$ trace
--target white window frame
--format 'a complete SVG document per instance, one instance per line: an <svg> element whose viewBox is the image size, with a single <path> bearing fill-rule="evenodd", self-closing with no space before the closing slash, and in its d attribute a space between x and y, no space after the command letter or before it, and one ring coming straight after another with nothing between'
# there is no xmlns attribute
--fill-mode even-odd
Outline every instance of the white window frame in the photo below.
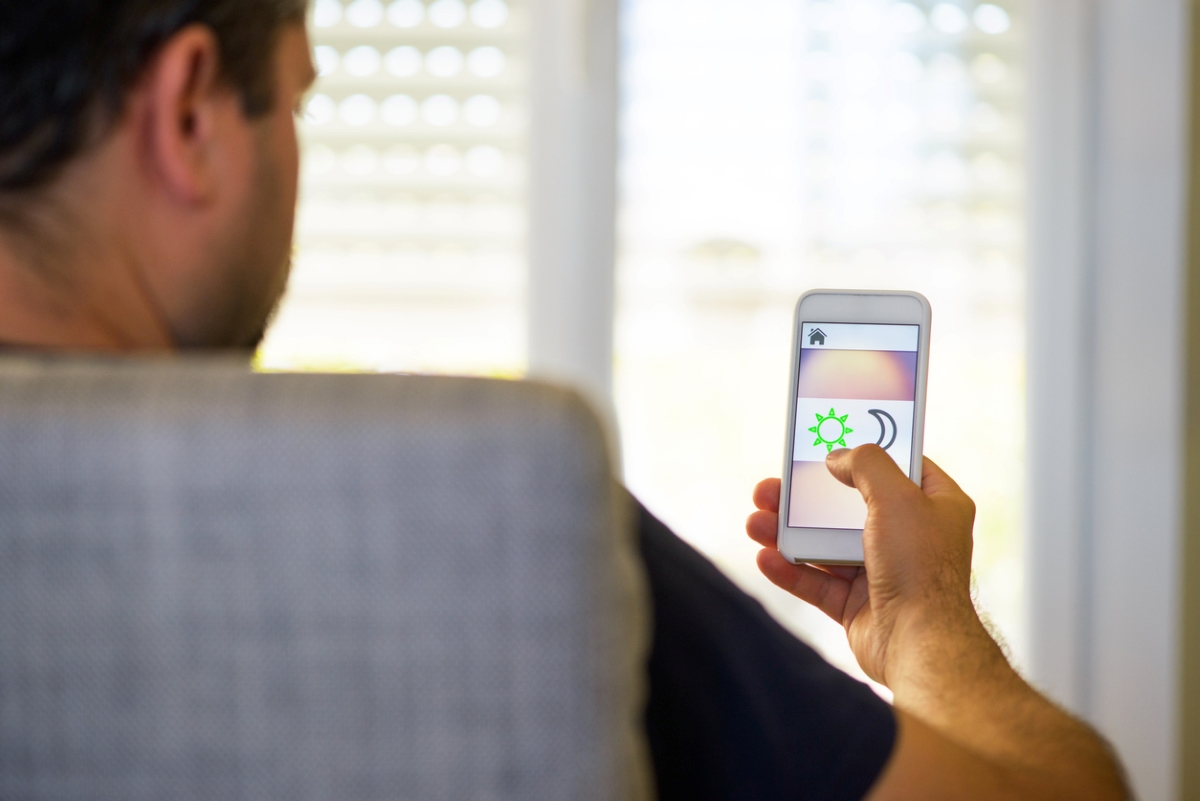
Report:
<svg viewBox="0 0 1200 801"><path fill-rule="evenodd" d="M530 376L564 383L581 390L612 423L613 320L615 311L615 220L617 181L618 0L530 0L531 93L530 152L529 316L528 355Z"/></svg>
<svg viewBox="0 0 1200 801"><path fill-rule="evenodd" d="M1185 374L1186 200L1188 149L1190 10L1188 0L1030 0L1030 14L1028 504L1027 581L1031 680L1096 726L1115 744L1140 799L1176 799L1179 782L1178 736L1180 587L1177 568L1181 552Z"/></svg>

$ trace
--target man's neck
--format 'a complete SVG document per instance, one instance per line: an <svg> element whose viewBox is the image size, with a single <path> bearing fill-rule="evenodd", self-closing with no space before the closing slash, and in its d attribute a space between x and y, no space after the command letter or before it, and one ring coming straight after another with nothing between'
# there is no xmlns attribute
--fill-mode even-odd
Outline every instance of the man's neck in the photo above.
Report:
<svg viewBox="0 0 1200 801"><path fill-rule="evenodd" d="M18 346L87 351L170 350L174 342L165 315L146 284L146 267L173 257L161 247L165 237L156 235L155 198L148 198L142 184L144 176L137 168L138 153L129 132L110 135L106 142L72 161L50 184L21 195L0 197L0 328L0 340Z"/></svg>
<svg viewBox="0 0 1200 801"><path fill-rule="evenodd" d="M172 344L169 334L139 300L137 292L125 290L121 282L89 282L88 276L117 276L130 273L130 265L110 264L107 269L95 269L105 262L113 262L112 254L96 253L85 269L63 251L58 264L31 264L19 256L28 246L13 248L13 235L0 231L0 341L13 346L69 350L110 351L170 349Z"/></svg>

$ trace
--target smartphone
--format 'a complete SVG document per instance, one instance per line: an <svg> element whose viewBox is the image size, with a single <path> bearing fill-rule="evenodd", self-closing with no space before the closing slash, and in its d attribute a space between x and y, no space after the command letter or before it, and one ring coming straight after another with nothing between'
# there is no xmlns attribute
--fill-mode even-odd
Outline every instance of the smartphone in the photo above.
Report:
<svg viewBox="0 0 1200 801"><path fill-rule="evenodd" d="M792 563L863 564L862 532L867 509L859 491L840 483L827 469L825 459L830 451L874 442L885 449L912 481L920 485L931 310L928 300L919 293L845 290L815 290L803 294L796 306L778 536L778 550Z"/></svg>

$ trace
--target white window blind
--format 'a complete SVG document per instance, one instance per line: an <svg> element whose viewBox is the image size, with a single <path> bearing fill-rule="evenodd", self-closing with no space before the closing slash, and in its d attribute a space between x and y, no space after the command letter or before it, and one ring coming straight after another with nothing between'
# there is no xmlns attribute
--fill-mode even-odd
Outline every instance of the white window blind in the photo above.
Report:
<svg viewBox="0 0 1200 801"><path fill-rule="evenodd" d="M528 52L526 7L521 0L396 0L387 4L378 0L318 0L312 9L311 26L319 75L301 127L303 162L293 281L259 358L267 368L331 368L456 372L503 376L520 375L526 367L527 180Z"/></svg>

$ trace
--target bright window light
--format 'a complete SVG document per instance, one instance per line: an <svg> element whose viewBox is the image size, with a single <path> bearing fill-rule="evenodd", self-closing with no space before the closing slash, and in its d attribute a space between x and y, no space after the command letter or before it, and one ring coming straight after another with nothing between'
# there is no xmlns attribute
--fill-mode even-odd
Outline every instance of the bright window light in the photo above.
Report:
<svg viewBox="0 0 1200 801"><path fill-rule="evenodd" d="M373 47L366 45L360 45L349 50L342 60L342 65L346 72L354 77L363 78L370 77L379 72L382 60L379 51Z"/></svg>
<svg viewBox="0 0 1200 801"><path fill-rule="evenodd" d="M463 70L464 60L462 52L457 48L450 46L439 46L429 51L425 58L426 71L431 75L444 78L457 76Z"/></svg>
<svg viewBox="0 0 1200 801"><path fill-rule="evenodd" d="M316 94L308 102L305 109L306 117L306 122L312 125L323 125L329 123L335 118L337 111L337 105L328 95Z"/></svg>
<svg viewBox="0 0 1200 801"><path fill-rule="evenodd" d="M387 19L395 27L405 29L416 27L425 19L425 7L421 0L396 0L387 7Z"/></svg>
<svg viewBox="0 0 1200 801"><path fill-rule="evenodd" d="M925 27L926 20L923 12L912 3L899 3L892 8L890 15L891 20L897 31L908 34L916 33Z"/></svg>
<svg viewBox="0 0 1200 801"><path fill-rule="evenodd" d="M385 13L384 7L380 0L354 0L346 7L345 16L347 21L352 25L359 28L369 28L377 26L383 20Z"/></svg>
<svg viewBox="0 0 1200 801"><path fill-rule="evenodd" d="M463 110L464 117L469 124L478 127L486 127L494 125L499 121L502 110L501 104L495 97L488 95L478 95L470 98L464 103Z"/></svg>
<svg viewBox="0 0 1200 801"><path fill-rule="evenodd" d="M335 26L341 21L343 13L342 7L338 0L317 0L313 8L313 23L318 28L329 28Z"/></svg>
<svg viewBox="0 0 1200 801"><path fill-rule="evenodd" d="M377 113L377 104L373 98L365 94L355 94L344 99L339 106L339 116L344 123L353 126L366 126L375 120Z"/></svg>
<svg viewBox="0 0 1200 801"><path fill-rule="evenodd" d="M1008 31L1010 27L1010 21L1009 16L1003 8L992 4L984 4L977 7L974 12L972 18L977 28L987 34L995 35L1002 34Z"/></svg>
<svg viewBox="0 0 1200 801"><path fill-rule="evenodd" d="M351 147L342 154L341 161L343 167L347 173L357 176L363 176L371 174L376 170L379 161L377 152L369 146L359 144Z"/></svg>
<svg viewBox="0 0 1200 801"><path fill-rule="evenodd" d="M407 95L392 95L385 100L381 107L381 115L385 123L394 126L401 127L410 125L417 119L419 107L415 99Z"/></svg>
<svg viewBox="0 0 1200 801"><path fill-rule="evenodd" d="M428 7L428 17L430 22L437 27L446 29L455 28L462 25L467 16L467 9L462 0L436 0Z"/></svg>
<svg viewBox="0 0 1200 801"><path fill-rule="evenodd" d="M460 170L462 163L462 158L458 149L448 144L441 144L433 146L426 152L424 160L425 167L431 174L444 177L454 175Z"/></svg>
<svg viewBox="0 0 1200 801"><path fill-rule="evenodd" d="M459 113L459 105L456 99L451 96L439 93L428 98L421 103L421 115L425 122L433 126L442 127L450 125L458 119Z"/></svg>
<svg viewBox="0 0 1200 801"><path fill-rule="evenodd" d="M325 45L321 45L314 48L314 57L319 77L327 77L334 74L338 71L340 64L340 57L338 52L335 48Z"/></svg>
<svg viewBox="0 0 1200 801"><path fill-rule="evenodd" d="M943 33L950 34L961 34L968 26L968 19L966 13L958 6L947 3L943 3L934 7L931 13L930 18L934 28Z"/></svg>
<svg viewBox="0 0 1200 801"><path fill-rule="evenodd" d="M397 176L407 176L419 169L422 160L419 153L412 145L400 144L389 149L384 160L384 167L390 173Z"/></svg>
<svg viewBox="0 0 1200 801"><path fill-rule="evenodd" d="M488 78L494 78L500 75L505 69L506 59L502 50L493 46L477 47L469 53L467 60L467 65L470 72L477 77Z"/></svg>
<svg viewBox="0 0 1200 801"><path fill-rule="evenodd" d="M401 46L389 50L385 58L385 67L388 73L396 77L411 77L418 74L422 70L423 60L420 50L412 46Z"/></svg>
<svg viewBox="0 0 1200 801"><path fill-rule="evenodd" d="M1013 24L1003 38L990 35L987 15L967 16L972 6L887 0L631 0L624 24L621 191L615 386L627 482L637 496L789 625L844 667L855 669L842 629L761 578L743 526L755 482L782 470L792 306L803 291L817 287L916 289L931 298L934 316L925 451L955 476L978 503L975 560L979 602L1021 658L1024 297L1024 42L1017 33L1024 4L1005 3Z"/></svg>
<svg viewBox="0 0 1200 801"><path fill-rule="evenodd" d="M470 9L470 16L473 23L479 27L487 29L497 28L505 24L508 19L509 11L507 3L503 0L475 0Z"/></svg>

